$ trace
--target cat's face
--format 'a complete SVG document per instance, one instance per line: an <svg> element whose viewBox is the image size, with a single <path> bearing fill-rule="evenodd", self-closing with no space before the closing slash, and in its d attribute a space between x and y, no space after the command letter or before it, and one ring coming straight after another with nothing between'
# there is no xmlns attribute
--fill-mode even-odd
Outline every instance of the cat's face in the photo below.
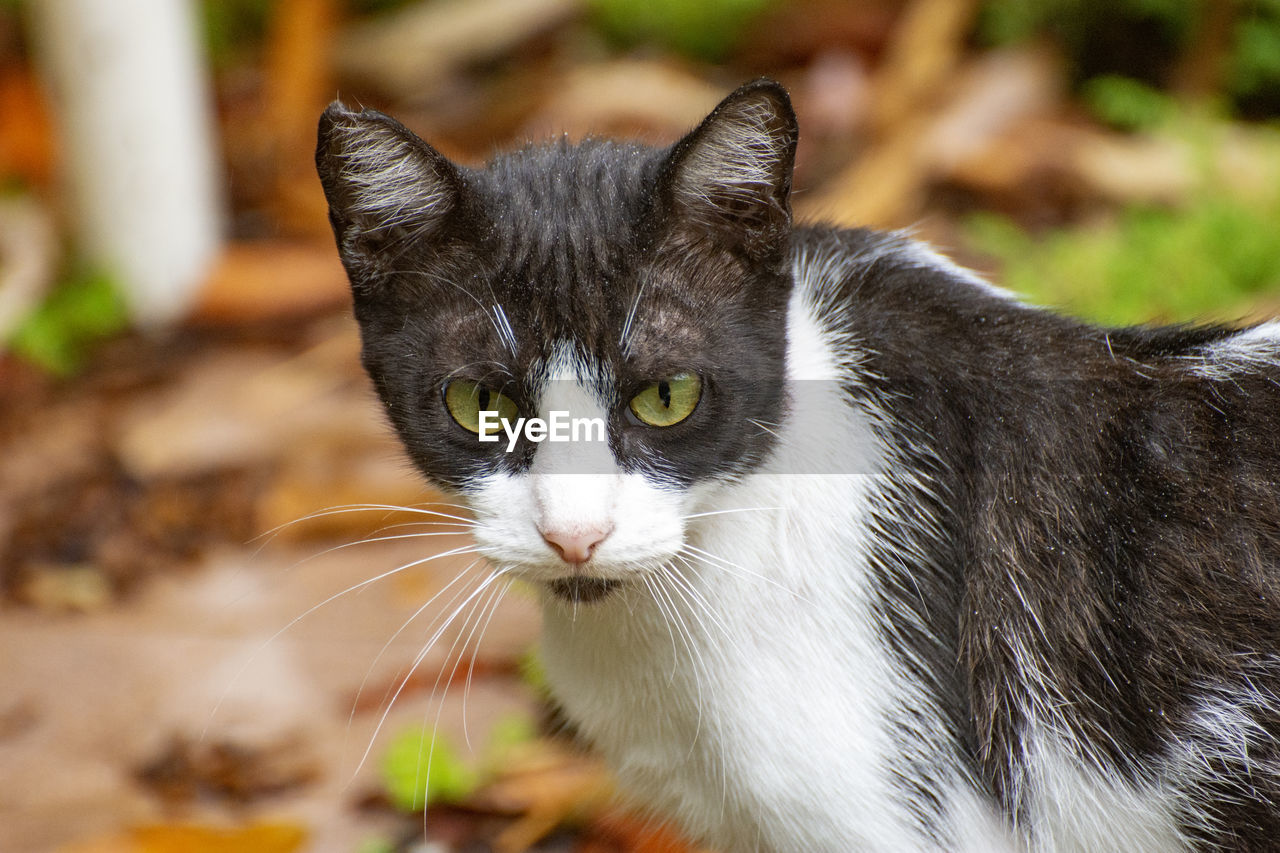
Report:
<svg viewBox="0 0 1280 853"><path fill-rule="evenodd" d="M411 458L430 479L465 496L476 514L476 540L494 563L574 599L593 599L673 558L683 546L688 519L700 495L752 469L768 452L783 401L785 311L790 288L785 259L790 232L789 187L797 128L787 98L778 85L761 81L736 91L691 134L667 150L592 142L526 148L473 171L455 166L391 118L332 105L322 118L317 159L343 261L352 281L365 365ZM535 417L549 425L540 442Z"/></svg>

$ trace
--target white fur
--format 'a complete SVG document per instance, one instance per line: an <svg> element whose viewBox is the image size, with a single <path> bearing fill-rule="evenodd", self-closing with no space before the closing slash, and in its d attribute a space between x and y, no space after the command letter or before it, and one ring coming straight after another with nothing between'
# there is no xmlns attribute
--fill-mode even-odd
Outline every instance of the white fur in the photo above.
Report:
<svg viewBox="0 0 1280 853"><path fill-rule="evenodd" d="M1274 734L1258 723L1259 716L1272 717L1280 710L1280 697L1260 689L1249 679L1243 684L1205 686L1190 718L1191 732L1189 737L1170 746L1166 757L1165 774L1180 790L1187 792L1182 805L1184 818L1190 823L1213 831L1218 829L1217 802L1204 800L1195 793L1214 771L1213 767L1225 767L1240 780L1280 778L1280 761L1263 758L1274 745ZM1253 664L1256 674L1280 670L1280 658L1266 655Z"/></svg>
<svg viewBox="0 0 1280 853"><path fill-rule="evenodd" d="M975 272L959 265L926 243L919 240L911 239L908 232L896 232L904 241L897 249L903 256L921 267L943 271L955 280L962 281L989 295L1011 301L1019 301L1017 295L1006 289L993 284Z"/></svg>
<svg viewBox="0 0 1280 853"><path fill-rule="evenodd" d="M760 199L772 193L782 154L777 138L769 129L769 123L777 118L770 104L762 101L748 100L734 105L730 110L719 116L716 128L690 150L675 188L678 196L692 204L716 204L711 194L726 194L748 201Z"/></svg>
<svg viewBox="0 0 1280 853"><path fill-rule="evenodd" d="M1189 368L1191 372L1212 380L1230 380L1234 375L1267 366L1275 367L1280 366L1280 321L1274 321L1243 330L1207 347L1203 353L1190 361Z"/></svg>
<svg viewBox="0 0 1280 853"><path fill-rule="evenodd" d="M1027 745L1030 824L1027 828L1036 850L1045 853L1089 853L1110 850L1132 853L1171 853L1190 847L1178 829L1176 800L1169 788L1153 783L1135 786L1083 758L1069 743L1050 733L1027 733Z"/></svg>
<svg viewBox="0 0 1280 853"><path fill-rule="evenodd" d="M430 163L404 138L391 129L360 120L335 128L343 136L338 147L343 164L341 175L352 188L352 212L372 217L378 230L393 228L426 216L442 215L447 195Z"/></svg>
<svg viewBox="0 0 1280 853"><path fill-rule="evenodd" d="M889 773L889 760L899 749L886 722L897 709L913 707L923 719L937 719L937 711L898 671L878 631L867 559L872 535L867 508L887 483L886 453L868 416L852 407L836 380L847 377L849 341L838 341L818 323L820 294L804 287L794 297L788 320L793 403L768 466L734 483L707 483L684 492L649 483L636 474L565 474L566 450L543 443L527 476L493 478L474 501L479 541L505 569L542 581L564 573L536 531L536 520L552 514L559 524L614 525L589 565L591 575L632 580L626 589L601 602L577 607L549 597L545 603L544 654L550 683L571 717L608 758L625 786L646 803L727 851L1015 850L991 807L976 796L958 766L939 774L949 780L942 840L930 839L912 819L911 806ZM595 375L594 366L579 364L567 344L558 347L546 373L554 378L542 403L593 416L605 405L582 381ZM918 748L947 768L954 761L941 738L925 738Z"/></svg>
<svg viewBox="0 0 1280 853"><path fill-rule="evenodd" d="M566 567L538 530L611 529L611 534L596 546L588 568L591 575L604 578L631 578L637 565L647 567L669 559L680 547L683 531L682 504L678 493L655 486L639 474L621 471L604 441L556 442L541 442L529 472L519 475L502 474L489 477L470 501L477 518L476 539L482 550L496 564L528 580L547 581L564 576ZM538 416L547 418L552 410L569 412L571 417L604 418L608 415L598 394L583 382L599 371L577 359L570 344L561 343L543 370L547 378L538 407Z"/></svg>
<svg viewBox="0 0 1280 853"><path fill-rule="evenodd" d="M587 449L541 444L528 474L490 478L473 501L481 545L503 569L534 580L552 580L567 571L538 534L538 523L613 528L588 563L588 574L630 582L603 601L575 606L547 595L544 602L544 657L550 684L569 715L604 754L629 792L724 851L963 851L967 853L1082 853L1095 850L1174 851L1188 848L1179 821L1209 821L1209 806L1188 800L1209 756L1249 769L1249 747L1263 738L1237 693L1207 691L1201 707L1203 738L1179 745L1137 782L1127 781L1071 736L1059 710L1073 700L1056 691L1041 662L1024 650L1018 656L1024 730L1011 795L1025 821L1014 827L965 769L928 694L907 678L885 644L869 558L879 531L872 509L894 497L933 486L905 476L878 429L880 413L854 406L840 384L853 381L862 343L824 326L840 278L867 259L823 255L796 259L796 288L788 313L789 410L775 430L779 444L764 467L736 481L704 483L682 491L622 471L602 444ZM565 341L550 359L540 412L555 407L579 416L603 416L610 394L595 365L582 362ZM942 811L930 833L915 823L910 795L895 785L889 767L904 751L935 771ZM1273 346L1274 332L1247 334L1217 355L1238 361ZM895 741L890 721L913 720L914 743ZM913 518L921 536L933 535L933 519ZM908 600L901 616L925 625ZM916 251L908 259L935 264L934 256Z"/></svg>

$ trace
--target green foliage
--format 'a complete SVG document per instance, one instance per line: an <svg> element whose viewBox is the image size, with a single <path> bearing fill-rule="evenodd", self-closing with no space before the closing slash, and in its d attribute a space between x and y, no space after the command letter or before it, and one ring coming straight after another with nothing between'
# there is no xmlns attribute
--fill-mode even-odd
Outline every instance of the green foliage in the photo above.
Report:
<svg viewBox="0 0 1280 853"><path fill-rule="evenodd" d="M1139 81L1158 86L1166 84L1193 43L1210 3L1226 3L1230 0L984 0L976 29L982 43L1003 45L1045 36L1055 41L1067 55L1072 79L1081 86L1087 101L1101 118L1120 127L1145 127L1145 115L1155 104L1135 89ZM1247 0L1234 4L1234 27L1222 62L1224 73L1221 96L1243 114L1255 117L1280 115L1280 0ZM1133 78L1128 88L1114 81L1119 78Z"/></svg>
<svg viewBox="0 0 1280 853"><path fill-rule="evenodd" d="M199 8L207 53L215 66L226 66L237 59L236 54L245 48L260 43L266 31L272 10L277 0L203 0Z"/></svg>
<svg viewBox="0 0 1280 853"><path fill-rule="evenodd" d="M420 811L429 803L462 801L474 791L478 782L478 774L474 767L462 758L455 746L438 733L433 740L420 726L403 732L393 739L383 759L381 769L382 780L388 796L394 806L405 811Z"/></svg>
<svg viewBox="0 0 1280 853"><path fill-rule="evenodd" d="M382 838L371 838L362 841L357 849L357 853L397 853L398 848L392 841Z"/></svg>
<svg viewBox="0 0 1280 853"><path fill-rule="evenodd" d="M1184 212L1146 206L1125 209L1111 225L1062 229L1035 239L1004 218L989 214L974 216L967 224L967 237L975 247L1002 260L1004 285L1034 302L1062 308L1074 314L1108 324L1212 319L1235 320L1264 292L1280 292L1280 203L1251 205L1224 195L1206 198Z"/></svg>
<svg viewBox="0 0 1280 853"><path fill-rule="evenodd" d="M508 714L496 721L490 733L486 749L486 764L491 768L501 768L512 754L526 744L537 738L537 732L531 719L524 715Z"/></svg>
<svg viewBox="0 0 1280 853"><path fill-rule="evenodd" d="M745 29L773 0L609 0L591 0L590 4L595 22L608 35L625 44L652 43L695 58L714 61L723 58L734 45Z"/></svg>
<svg viewBox="0 0 1280 853"><path fill-rule="evenodd" d="M500 771L516 751L538 737L533 723L527 716L512 714L501 717L494 723L485 746L481 764L463 758L456 746L438 732L434 740L420 727L409 728L394 738L384 755L381 767L382 782L389 799L395 807L404 811L420 811L428 804L463 801L472 794L484 779Z"/></svg>
<svg viewBox="0 0 1280 853"><path fill-rule="evenodd" d="M77 272L55 289L45 302L23 321L12 334L9 343L16 354L56 375L67 376L79 370L94 343L120 332L128 326L127 307L112 278L100 271L84 269Z"/></svg>
<svg viewBox="0 0 1280 853"><path fill-rule="evenodd" d="M1052 34L1074 43L1092 33L1097 38L1097 27L1141 21L1153 22L1175 39L1187 38L1193 27L1201 0L986 0L980 9L978 21L978 36L984 43L997 45L1020 42L1042 34Z"/></svg>
<svg viewBox="0 0 1280 853"><path fill-rule="evenodd" d="M518 666L522 681L540 695L549 695L549 690L545 670L538 647L534 645L519 659Z"/></svg>
<svg viewBox="0 0 1280 853"><path fill-rule="evenodd" d="M1238 22L1235 33L1235 48L1231 55L1230 85L1234 94L1239 97L1245 97L1280 88L1280 1L1257 3L1252 14Z"/></svg>
<svg viewBox="0 0 1280 853"><path fill-rule="evenodd" d="M1169 96L1132 78L1115 75L1102 75L1086 81L1081 93L1084 100L1096 117L1113 126L1125 130L1144 130L1153 128L1167 121L1175 112L1175 104Z"/></svg>
<svg viewBox="0 0 1280 853"><path fill-rule="evenodd" d="M1004 45L1022 42L1034 36L1045 24L1053 8L1060 4L1051 1L1035 2L1028 0L987 0L979 11L977 31L980 40L987 45Z"/></svg>

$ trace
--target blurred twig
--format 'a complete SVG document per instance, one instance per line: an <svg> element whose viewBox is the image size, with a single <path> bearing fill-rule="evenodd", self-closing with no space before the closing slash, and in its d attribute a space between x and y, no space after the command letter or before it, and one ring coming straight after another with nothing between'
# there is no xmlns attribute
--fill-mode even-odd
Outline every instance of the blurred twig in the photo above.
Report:
<svg viewBox="0 0 1280 853"><path fill-rule="evenodd" d="M802 209L845 224L898 225L924 187L927 174L922 162L924 137L933 120L929 108L936 103L958 66L968 32L978 5L977 0L912 0L893 35L873 85L872 130L874 137L868 150L833 180L826 191L805 204Z"/></svg>
<svg viewBox="0 0 1280 853"><path fill-rule="evenodd" d="M346 75L378 86L390 93L409 99L419 99L450 72L470 62L492 60L528 38L563 21L581 10L583 0L447 0L440 2L414 4L397 12L355 27L340 40L336 56L339 69Z"/></svg>
<svg viewBox="0 0 1280 853"><path fill-rule="evenodd" d="M26 198L15 198L0 203L0 352L10 334L27 313L35 307L52 282L57 258L57 243L52 219L44 208Z"/></svg>

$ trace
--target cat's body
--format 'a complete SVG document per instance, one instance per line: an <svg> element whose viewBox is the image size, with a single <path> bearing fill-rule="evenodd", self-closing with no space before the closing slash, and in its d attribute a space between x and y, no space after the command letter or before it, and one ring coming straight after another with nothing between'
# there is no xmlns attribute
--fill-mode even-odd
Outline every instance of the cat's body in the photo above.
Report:
<svg viewBox="0 0 1280 853"><path fill-rule="evenodd" d="M364 335L366 364L413 459L434 479L463 493L475 511L477 540L495 564L544 588L544 659L557 700L639 799L726 851L1280 849L1280 323L1249 329L1098 330L1027 306L898 235L791 227L787 197L796 129L783 92L764 82L740 90L671 151L595 143L527 149L474 173L459 170L385 117L333 107L322 122L319 161ZM459 377L508 395L523 414L563 409L608 422L608 444L478 445L442 391ZM690 374L701 379L683 419L656 427L634 402L660 386L666 407Z"/></svg>

